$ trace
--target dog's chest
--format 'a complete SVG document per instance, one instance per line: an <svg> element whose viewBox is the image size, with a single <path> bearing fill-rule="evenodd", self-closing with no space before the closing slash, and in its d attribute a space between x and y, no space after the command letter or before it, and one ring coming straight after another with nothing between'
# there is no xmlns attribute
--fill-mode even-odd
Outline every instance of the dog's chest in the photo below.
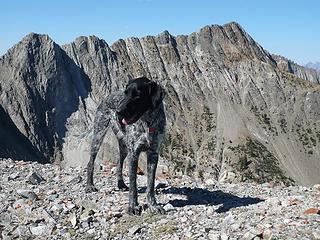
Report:
<svg viewBox="0 0 320 240"><path fill-rule="evenodd" d="M144 125L142 121L138 120L135 124L125 126L125 136L124 140L127 146L132 149L135 149L139 147L148 147L148 137L147 126Z"/></svg>

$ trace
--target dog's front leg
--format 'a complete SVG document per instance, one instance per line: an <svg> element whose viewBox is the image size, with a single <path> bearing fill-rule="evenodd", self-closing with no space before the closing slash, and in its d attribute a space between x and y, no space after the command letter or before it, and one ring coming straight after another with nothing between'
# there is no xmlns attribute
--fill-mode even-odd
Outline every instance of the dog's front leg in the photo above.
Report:
<svg viewBox="0 0 320 240"><path fill-rule="evenodd" d="M156 170L158 162L159 155L157 151L148 150L147 155L147 175L148 173L147 180L147 200L150 211L154 213L160 213L164 215L165 211L161 206L157 204L155 196L155 178Z"/></svg>
<svg viewBox="0 0 320 240"><path fill-rule="evenodd" d="M137 186L136 177L137 179L137 169L138 163L139 153L135 152L130 152L128 156L129 166L129 204L128 213L132 215L140 215L142 210L141 206L138 205Z"/></svg>
<svg viewBox="0 0 320 240"><path fill-rule="evenodd" d="M123 176L123 165L124 161L126 158L128 154L127 146L125 144L122 140L119 140L119 150L120 154L117 165L117 183L119 190L127 191L129 190L128 186L124 183Z"/></svg>

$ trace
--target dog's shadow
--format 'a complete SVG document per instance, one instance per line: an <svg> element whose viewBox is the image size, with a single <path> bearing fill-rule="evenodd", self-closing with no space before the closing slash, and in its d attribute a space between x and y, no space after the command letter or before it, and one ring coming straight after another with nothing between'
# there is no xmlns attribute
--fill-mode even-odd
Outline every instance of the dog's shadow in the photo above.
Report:
<svg viewBox="0 0 320 240"><path fill-rule="evenodd" d="M169 202L172 206L177 207L183 207L189 205L206 205L210 206L215 205L222 205L215 211L218 213L223 213L228 211L232 208L234 208L256 204L260 202L265 201L263 199L250 197L239 197L230 193L227 193L220 190L209 191L209 190L201 188L196 188L182 187L178 188L174 187L167 188L161 191L165 194L170 194L185 195L187 199L180 199L170 200Z"/></svg>

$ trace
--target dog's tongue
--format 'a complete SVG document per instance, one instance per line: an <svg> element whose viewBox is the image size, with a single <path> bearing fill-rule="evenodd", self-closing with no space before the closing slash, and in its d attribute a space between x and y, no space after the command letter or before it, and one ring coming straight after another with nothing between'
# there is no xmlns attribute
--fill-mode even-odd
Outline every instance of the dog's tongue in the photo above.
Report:
<svg viewBox="0 0 320 240"><path fill-rule="evenodd" d="M122 124L126 125L131 124L134 119L135 118L131 118L129 119L123 118L121 122L122 122Z"/></svg>
<svg viewBox="0 0 320 240"><path fill-rule="evenodd" d="M128 125L128 124L125 118L123 118L121 122L123 123L121 124L127 125Z"/></svg>

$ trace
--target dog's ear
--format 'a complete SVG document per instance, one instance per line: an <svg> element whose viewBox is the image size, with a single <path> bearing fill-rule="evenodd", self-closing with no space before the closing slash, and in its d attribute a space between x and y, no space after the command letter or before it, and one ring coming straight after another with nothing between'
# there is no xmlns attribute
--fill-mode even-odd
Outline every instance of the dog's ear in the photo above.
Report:
<svg viewBox="0 0 320 240"><path fill-rule="evenodd" d="M141 91L139 90L141 89L139 89L137 84L133 82L129 82L131 83L127 84L126 89L124 91L125 95L129 97L133 97L132 98L136 96L139 96Z"/></svg>
<svg viewBox="0 0 320 240"><path fill-rule="evenodd" d="M155 82L150 82L149 85L149 92L151 97L151 101L152 107L153 109L157 107L160 104L163 99L164 95L164 91L160 85L159 85Z"/></svg>

